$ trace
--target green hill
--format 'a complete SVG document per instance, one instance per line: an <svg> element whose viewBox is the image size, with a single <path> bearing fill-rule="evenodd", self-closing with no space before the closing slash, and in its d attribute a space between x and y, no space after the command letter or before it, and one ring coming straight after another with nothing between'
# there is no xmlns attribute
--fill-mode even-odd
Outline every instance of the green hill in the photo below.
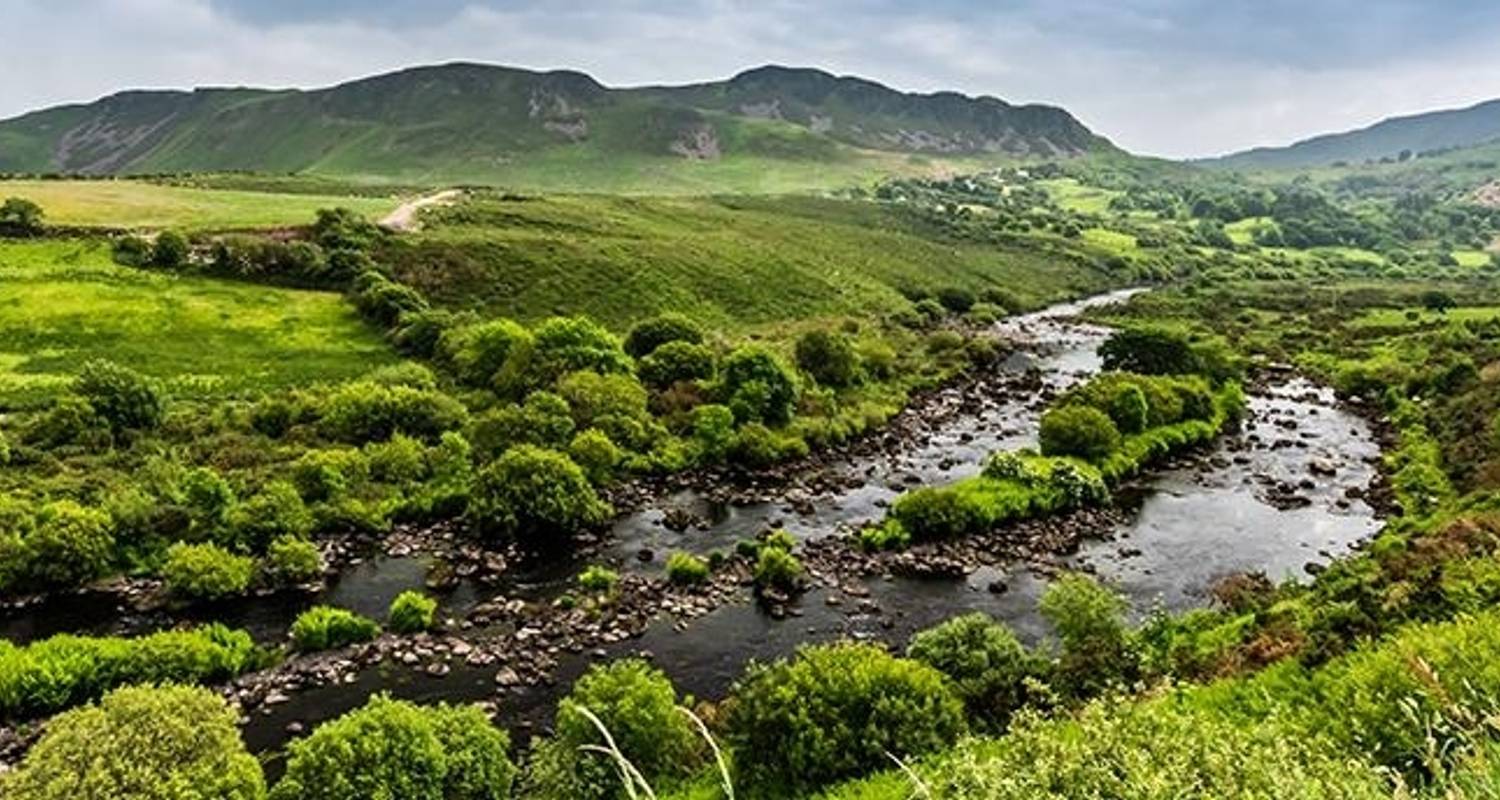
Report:
<svg viewBox="0 0 1500 800"><path fill-rule="evenodd" d="M237 89L125 92L89 104L58 107L0 122L0 172L115 174L237 170L305 173L388 181L497 183L531 188L700 191L711 187L767 190L848 183L879 173L927 171L940 162L984 162L1022 157L1060 157L1112 148L1062 109L947 93L908 95L872 82L813 70L763 67L721 82L679 87L609 88L576 71L538 72L488 65L458 63L409 69L312 91Z"/></svg>

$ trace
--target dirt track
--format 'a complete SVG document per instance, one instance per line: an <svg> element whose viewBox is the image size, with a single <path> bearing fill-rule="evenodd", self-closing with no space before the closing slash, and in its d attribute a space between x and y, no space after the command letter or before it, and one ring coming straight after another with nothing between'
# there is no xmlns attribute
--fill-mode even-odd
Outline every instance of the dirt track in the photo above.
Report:
<svg viewBox="0 0 1500 800"><path fill-rule="evenodd" d="M463 193L458 189L448 189L419 197L404 203L380 220L380 225L389 229L400 232L410 231L418 227L418 214L424 208L451 203Z"/></svg>

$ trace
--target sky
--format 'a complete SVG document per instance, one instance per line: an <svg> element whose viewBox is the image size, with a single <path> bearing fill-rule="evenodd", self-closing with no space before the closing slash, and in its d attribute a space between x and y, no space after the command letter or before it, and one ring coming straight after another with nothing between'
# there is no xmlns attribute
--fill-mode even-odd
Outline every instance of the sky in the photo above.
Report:
<svg viewBox="0 0 1500 800"><path fill-rule="evenodd" d="M577 68L612 86L717 80L768 62L863 76L906 91L952 90L1063 106L1097 132L1132 152L1173 157L1207 156L1366 125L1388 116L1466 105L1500 97L1500 4L1479 0L1078 0L867 0L582 0L0 0L0 119L64 102L86 102L122 89L230 85L318 87L411 65L466 60L535 68Z"/></svg>

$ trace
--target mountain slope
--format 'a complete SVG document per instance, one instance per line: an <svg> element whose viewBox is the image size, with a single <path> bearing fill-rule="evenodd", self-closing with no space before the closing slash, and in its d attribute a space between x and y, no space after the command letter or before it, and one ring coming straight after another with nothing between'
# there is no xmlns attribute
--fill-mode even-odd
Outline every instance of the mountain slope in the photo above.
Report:
<svg viewBox="0 0 1500 800"><path fill-rule="evenodd" d="M1448 110L1387 119L1364 129L1315 137L1284 147L1258 148L1199 162L1207 166L1234 169L1293 169L1327 165L1339 161L1353 163L1375 160L1401 158L1403 151L1410 155L1429 151L1472 146L1500 139L1500 99L1462 109Z"/></svg>
<svg viewBox="0 0 1500 800"><path fill-rule="evenodd" d="M91 104L59 107L0 122L0 171L104 174L228 170L299 172L379 178L547 183L544 172L636 171L642 174L686 163L712 164L740 160L836 166L899 157L977 158L1075 155L1111 147L1063 110L1044 106L1014 106L990 97L972 98L955 93L907 94L862 79L837 77L816 70L763 67L726 81L681 87L609 88L576 71L543 72L461 63L409 69L313 91L232 89L121 93Z"/></svg>

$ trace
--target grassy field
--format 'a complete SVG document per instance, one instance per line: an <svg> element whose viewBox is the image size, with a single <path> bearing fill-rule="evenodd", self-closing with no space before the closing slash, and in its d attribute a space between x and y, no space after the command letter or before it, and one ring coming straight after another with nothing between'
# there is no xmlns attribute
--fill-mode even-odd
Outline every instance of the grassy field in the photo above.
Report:
<svg viewBox="0 0 1500 800"><path fill-rule="evenodd" d="M91 227L199 230L261 228L307 224L319 208L346 206L376 219L397 206L394 198L202 189L126 180L64 181L0 180L0 197L23 197L43 207L48 224Z"/></svg>
<svg viewBox="0 0 1500 800"><path fill-rule="evenodd" d="M202 278L169 276L117 266L111 261L107 243L69 240L0 243L0 408L34 405L55 393L86 359L104 357L166 380L171 393L180 396L220 396L354 375L396 360L383 342L338 294L273 288Z"/></svg>
<svg viewBox="0 0 1500 800"><path fill-rule="evenodd" d="M788 321L888 313L910 307L900 290L920 287L930 292L948 286L1007 289L1028 305L1104 288L1120 281L1065 253L1061 242L1040 241L1032 247L1000 246L948 239L895 209L871 203L801 197L655 199L557 196L530 200L477 199L443 213L425 232L397 243L385 256L399 276L440 303L528 321L558 313L587 313L616 328L663 310L687 312L727 332L749 332Z"/></svg>
<svg viewBox="0 0 1500 800"><path fill-rule="evenodd" d="M1038 181L1037 185L1046 190L1057 204L1066 209L1086 213L1103 213L1107 211L1110 201L1122 193L1117 191L1086 185L1073 178L1062 178L1058 179Z"/></svg>

